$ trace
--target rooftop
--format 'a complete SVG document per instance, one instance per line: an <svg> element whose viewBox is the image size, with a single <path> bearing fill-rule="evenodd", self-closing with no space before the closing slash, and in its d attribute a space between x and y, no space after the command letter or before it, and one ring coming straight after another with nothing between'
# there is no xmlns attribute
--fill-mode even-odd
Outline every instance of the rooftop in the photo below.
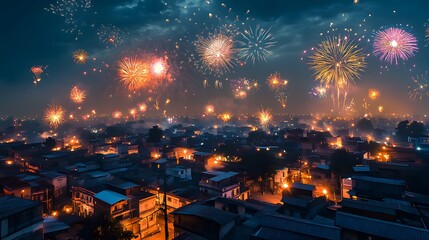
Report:
<svg viewBox="0 0 429 240"><path fill-rule="evenodd" d="M173 214L190 215L195 216L206 219L222 226L230 222L235 220L238 216L234 214L217 209L216 208L202 205L194 204L190 204L178 209L171 213Z"/></svg>
<svg viewBox="0 0 429 240"><path fill-rule="evenodd" d="M366 176L353 176L352 179L360 180L370 182L374 182L386 184L393 185L405 186L405 181L401 180L389 179L385 178L381 178Z"/></svg>
<svg viewBox="0 0 429 240"><path fill-rule="evenodd" d="M10 196L2 196L4 197L0 197L0 219L2 219L6 217L30 208L36 207L41 204L38 202L33 201L16 197ZM42 213L40 210L40 215L41 217Z"/></svg>
<svg viewBox="0 0 429 240"><path fill-rule="evenodd" d="M104 190L94 195L96 198L111 205L112 205L121 201L128 200L129 198L121 194L108 190Z"/></svg>

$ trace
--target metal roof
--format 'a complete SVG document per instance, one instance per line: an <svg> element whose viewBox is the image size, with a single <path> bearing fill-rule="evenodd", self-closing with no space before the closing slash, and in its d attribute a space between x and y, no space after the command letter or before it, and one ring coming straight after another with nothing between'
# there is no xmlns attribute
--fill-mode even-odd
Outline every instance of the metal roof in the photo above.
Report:
<svg viewBox="0 0 429 240"><path fill-rule="evenodd" d="M104 190L94 195L96 198L111 205L124 200L128 200L129 198L121 194L108 190Z"/></svg>

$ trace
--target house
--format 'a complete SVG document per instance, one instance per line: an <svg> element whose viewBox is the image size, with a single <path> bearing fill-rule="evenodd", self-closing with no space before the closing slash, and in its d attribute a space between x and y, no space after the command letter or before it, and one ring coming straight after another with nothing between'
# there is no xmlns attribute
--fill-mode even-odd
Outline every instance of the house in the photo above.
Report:
<svg viewBox="0 0 429 240"><path fill-rule="evenodd" d="M178 235L188 233L196 235L200 237L194 239L201 239L201 237L207 239L225 239L230 232L238 225L239 215L223 211L212 207L195 204L191 204L175 210L172 214L174 215L174 223L175 235Z"/></svg>
<svg viewBox="0 0 429 240"><path fill-rule="evenodd" d="M160 231L160 228L157 223L157 217L158 213L157 204L157 200L156 195L148 192L141 192L141 194L135 196L138 200L138 208L139 230L139 234L141 238L148 236Z"/></svg>
<svg viewBox="0 0 429 240"><path fill-rule="evenodd" d="M54 186L54 197L58 197L66 193L67 189L67 176L58 172L54 171L50 172L44 172L40 173L42 176L46 178L48 182Z"/></svg>
<svg viewBox="0 0 429 240"><path fill-rule="evenodd" d="M214 171L208 172L202 172L201 179L199 183L200 190L214 196L220 196L228 198L240 198L240 185L237 179L238 173L229 171L231 172Z"/></svg>
<svg viewBox="0 0 429 240"><path fill-rule="evenodd" d="M130 198L124 195L115 192L110 190L104 190L95 194L94 195L94 211L98 214L104 214L112 219L116 219L121 221L127 219L131 217L131 213Z"/></svg>
<svg viewBox="0 0 429 240"><path fill-rule="evenodd" d="M406 187L405 181L392 179L382 178L367 176L352 176L352 188L349 192L351 197L355 196L359 198L364 198L377 199L388 198L401 199L405 195L405 191Z"/></svg>
<svg viewBox="0 0 429 240"><path fill-rule="evenodd" d="M11 196L0 197L0 224L1 228L0 235L0 239L5 240L14 240L35 239L33 240L43 239L43 228L42 207L41 203Z"/></svg>
<svg viewBox="0 0 429 240"><path fill-rule="evenodd" d="M316 186L312 185L298 183L294 183L290 188L286 188L283 192L283 196L281 202L284 204L277 211L285 215L297 218L308 219L312 219L323 209L327 206L327 202L325 197L316 197L314 192Z"/></svg>
<svg viewBox="0 0 429 240"><path fill-rule="evenodd" d="M178 179L187 180L192 180L191 168L179 165L178 165L174 167L170 167L165 169L166 175L172 176Z"/></svg>

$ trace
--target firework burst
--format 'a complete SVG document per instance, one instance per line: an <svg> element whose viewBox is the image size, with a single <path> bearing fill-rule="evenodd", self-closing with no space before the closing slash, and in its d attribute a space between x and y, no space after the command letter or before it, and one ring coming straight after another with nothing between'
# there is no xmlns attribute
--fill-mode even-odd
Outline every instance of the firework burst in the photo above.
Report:
<svg viewBox="0 0 429 240"><path fill-rule="evenodd" d="M379 90L375 89L369 89L368 92L368 96L371 100L375 100L381 95Z"/></svg>
<svg viewBox="0 0 429 240"><path fill-rule="evenodd" d="M198 53L203 64L203 67L217 73L222 73L229 70L235 63L234 57L236 50L234 47L234 42L233 38L225 34L221 33L214 33L216 34L211 34L206 38L199 36L195 44Z"/></svg>
<svg viewBox="0 0 429 240"><path fill-rule="evenodd" d="M36 84L42 80L41 75L43 74L44 70L43 66L35 66L31 67L30 71L32 72L34 80L33 83Z"/></svg>
<svg viewBox="0 0 429 240"><path fill-rule="evenodd" d="M229 83L231 83L231 88L233 92L234 97L237 99L243 99L247 97L249 93L258 89L259 85L257 81L251 80L244 78L240 78L242 79L233 80Z"/></svg>
<svg viewBox="0 0 429 240"><path fill-rule="evenodd" d="M73 86L70 92L70 100L75 103L78 104L82 103L85 100L86 96L86 91L77 87L78 86Z"/></svg>
<svg viewBox="0 0 429 240"><path fill-rule="evenodd" d="M80 49L73 52L73 58L76 63L83 64L88 60L88 57L89 55L87 51Z"/></svg>
<svg viewBox="0 0 429 240"><path fill-rule="evenodd" d="M277 91L286 88L287 84L288 86L288 81L284 79L282 79L281 75L278 73L272 73L274 74L270 74L267 79L267 84L269 87L271 89Z"/></svg>
<svg viewBox="0 0 429 240"><path fill-rule="evenodd" d="M206 115L210 115L214 114L215 110L215 107L213 105L209 104L210 105L206 105L204 111L205 109L205 113Z"/></svg>
<svg viewBox="0 0 429 240"><path fill-rule="evenodd" d="M82 35L81 27L86 26L85 18L86 20L86 15L89 11L92 6L91 0L57 0L54 4L50 4L49 8L45 8L45 10L53 14L61 17L64 21L68 28L62 29L67 33L71 33L75 32L79 35Z"/></svg>
<svg viewBox="0 0 429 240"><path fill-rule="evenodd" d="M321 43L315 49L314 55L310 56L311 61L310 62L311 69L313 69L315 78L325 86L329 86L333 85L337 88L344 88L354 81L355 78L359 78L361 72L363 72L366 66L365 55L361 49L352 41L348 40L348 38L344 38L338 37L337 39L333 38L329 38Z"/></svg>
<svg viewBox="0 0 429 240"><path fill-rule="evenodd" d="M257 114L259 120L259 124L260 124L262 128L266 129L269 125L272 119L272 117L271 113L269 109L261 109Z"/></svg>
<svg viewBox="0 0 429 240"><path fill-rule="evenodd" d="M322 85L318 85L320 86L317 86L311 89L310 94L310 95L320 98L325 98L327 95L329 88Z"/></svg>
<svg viewBox="0 0 429 240"><path fill-rule="evenodd" d="M380 60L388 62L391 64L398 64L398 60L400 59L404 61L414 56L415 52L418 50L417 43L417 39L410 33L401 29L397 28L387 28L389 29L379 31L376 33L373 44L374 48L373 52L375 56L379 57Z"/></svg>
<svg viewBox="0 0 429 240"><path fill-rule="evenodd" d="M272 55L271 49L274 47L275 43L274 39L269 28L266 30L258 26L254 29L250 28L241 33L243 40L237 42L239 47L238 56L246 61L251 60L253 64L257 61L266 61L266 57Z"/></svg>
<svg viewBox="0 0 429 240"><path fill-rule="evenodd" d="M424 74L419 76L412 77L412 80L413 86L409 86L408 88L410 89L409 94L410 99L413 100L418 99L420 100L424 98L429 96L429 81L427 75L427 73Z"/></svg>
<svg viewBox="0 0 429 240"><path fill-rule="evenodd" d="M119 27L112 25L104 25L102 24L97 33L98 36L100 41L101 42L107 46L105 47L109 47L111 46L116 47L124 43L124 38L125 34Z"/></svg>
<svg viewBox="0 0 429 240"><path fill-rule="evenodd" d="M49 125L51 127L55 129L64 122L64 119L65 111L62 106L58 105L50 105L45 111L44 119Z"/></svg>
<svg viewBox="0 0 429 240"><path fill-rule="evenodd" d="M119 67L118 71L118 75L123 85L130 91L136 91L144 88L149 85L150 79L150 66L144 62L136 58L125 58L120 60L118 66Z"/></svg>
<svg viewBox="0 0 429 240"><path fill-rule="evenodd" d="M229 113L224 113L219 116L219 117L222 121L226 123L230 121L232 117L233 116Z"/></svg>
<svg viewBox="0 0 429 240"><path fill-rule="evenodd" d="M363 72L366 66L365 55L362 50L352 41L350 41L347 37L343 38L340 37L336 38L328 38L317 46L319 47L314 48L314 55L310 56L310 61L309 63L311 68L314 72L315 79L321 83L324 87L333 87L337 92L332 94L333 104L339 109L344 109L347 96L347 90L350 84L354 83L354 79L360 77L361 72ZM340 107L341 102L343 102L343 108ZM343 101L340 101L341 96L343 96Z"/></svg>

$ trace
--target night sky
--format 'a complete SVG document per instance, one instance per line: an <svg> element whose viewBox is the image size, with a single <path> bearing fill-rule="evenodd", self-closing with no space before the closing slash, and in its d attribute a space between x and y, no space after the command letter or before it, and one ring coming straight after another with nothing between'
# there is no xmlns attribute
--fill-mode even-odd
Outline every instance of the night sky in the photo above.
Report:
<svg viewBox="0 0 429 240"><path fill-rule="evenodd" d="M93 0L91 8L77 10L73 17L74 24L68 24L64 18L47 10L54 1L16 1L3 1L0 16L2 24L0 87L0 115L29 116L41 117L48 104L61 104L68 112L84 114L94 109L99 113L110 114L114 111L127 112L138 104L146 101L152 114L157 112L147 98L159 99L161 112L165 110L170 115L180 114L201 115L206 104L213 104L218 112L230 111L236 113L255 113L258 108L270 108L273 113L292 113L329 112L331 104L330 98L320 99L311 96L309 92L316 83L308 63L312 48L330 36L346 35L353 39L365 36L358 44L367 53L371 53L374 33L381 28L398 27L410 32L417 38L419 50L413 58L395 65L383 62L371 54L366 60L369 65L349 93L349 99L354 98L356 114L366 113L362 106L364 97L371 104L370 108L374 113L377 106L384 106L384 113L426 114L429 98L410 100L408 87L413 76L424 74L429 68L429 51L425 39L425 25L429 16L425 10L429 7L429 2L422 0L361 0L356 4L351 0L319 0L291 1L287 0L205 1L182 0L172 1L144 0ZM197 69L199 57L194 45L198 35L205 36L209 33L222 30L228 24L238 31L258 26L271 31L276 43L266 61L248 62L242 66L233 66L230 71L220 75ZM143 91L130 94L119 82L117 74L117 63L121 58L145 55L168 56L169 70L174 81L151 93ZM282 108L265 83L268 74L279 72L289 83L286 91L288 98L286 110ZM243 100L234 100L229 85L230 80L243 77L258 80L260 88ZM122 42L116 46L103 43L97 34L103 26L116 26L121 32ZM80 110L69 99L69 90L75 85L85 88L88 95ZM39 65L47 66L40 82L35 87L30 67ZM73 51L83 49L89 53L90 59L84 64L75 63L72 56ZM379 89L382 95L374 102L369 101L367 95L369 87ZM217 90L214 86L216 80L222 81L223 88ZM171 99L171 103L164 107L165 98ZM203 87L204 78L208 80L209 86ZM84 0L74 0L78 3Z"/></svg>

